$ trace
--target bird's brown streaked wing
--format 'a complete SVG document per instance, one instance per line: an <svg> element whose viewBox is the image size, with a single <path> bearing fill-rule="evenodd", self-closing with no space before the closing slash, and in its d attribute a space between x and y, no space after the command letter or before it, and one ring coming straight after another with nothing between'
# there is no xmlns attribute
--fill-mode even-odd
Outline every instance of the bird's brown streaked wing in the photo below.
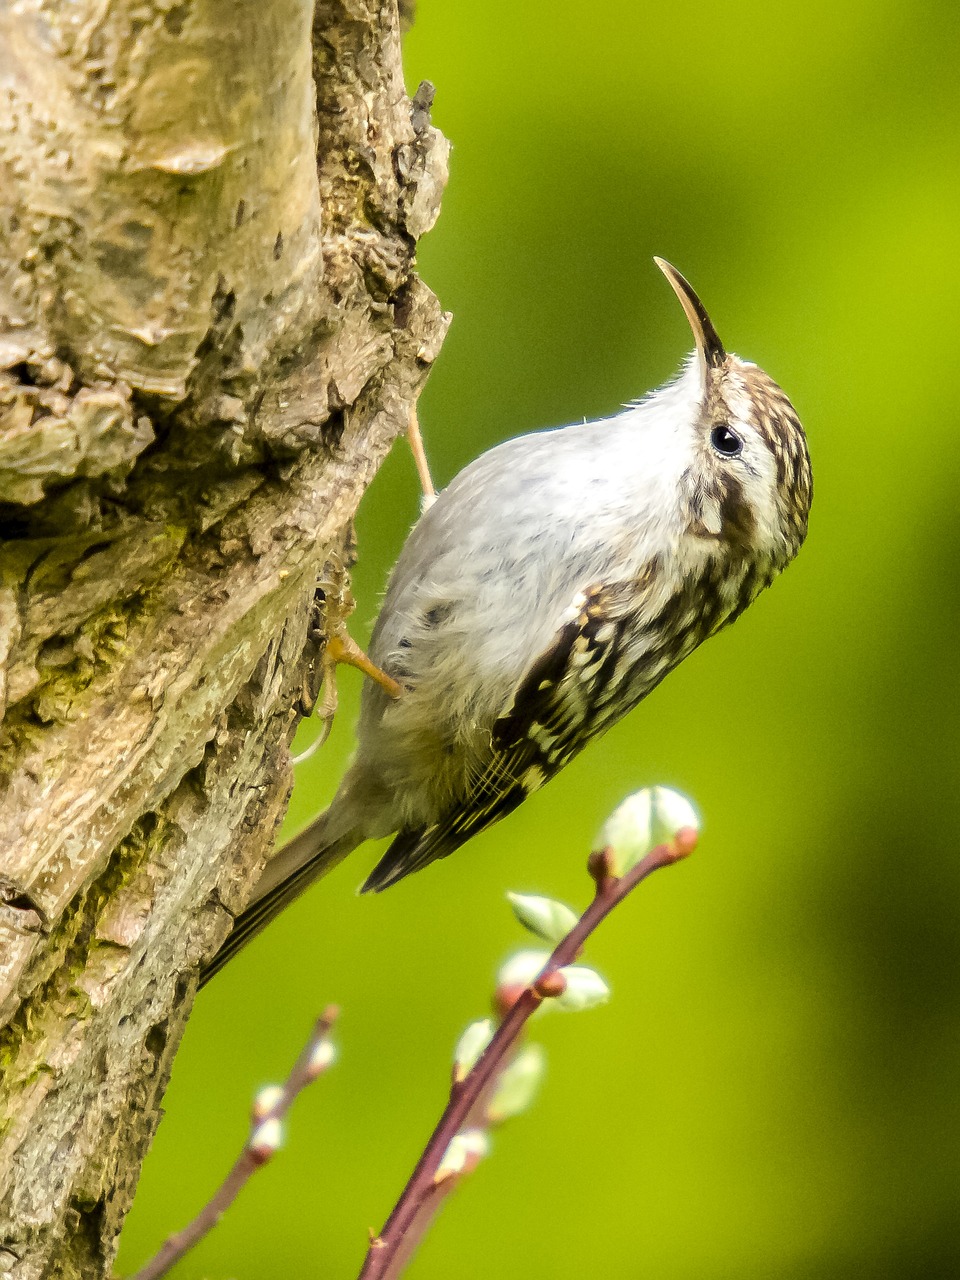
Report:
<svg viewBox="0 0 960 1280"><path fill-rule="evenodd" d="M492 758L459 806L439 822L420 829L400 832L366 881L364 890L378 891L435 860L447 856L468 839L500 819L548 781L590 741L622 715L627 708L615 694L628 671L624 662L631 634L635 634L644 583L592 584L572 601L569 618L561 626L550 645L535 659L492 731Z"/></svg>

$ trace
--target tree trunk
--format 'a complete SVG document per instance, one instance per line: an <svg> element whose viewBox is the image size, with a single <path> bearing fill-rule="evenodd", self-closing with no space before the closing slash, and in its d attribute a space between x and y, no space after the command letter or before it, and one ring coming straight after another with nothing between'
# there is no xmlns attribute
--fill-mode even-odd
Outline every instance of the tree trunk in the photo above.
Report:
<svg viewBox="0 0 960 1280"><path fill-rule="evenodd" d="M448 147L430 123L427 87L410 103L402 82L396 0L309 0L72 0L21 0L0 10L0 621L0 1197L0 1275L97 1277L108 1272L192 998L198 962L216 950L269 848L292 783L287 749L317 654L307 640L318 574L348 541L354 509L383 456L403 430L448 319L413 270L415 241L436 219Z"/></svg>

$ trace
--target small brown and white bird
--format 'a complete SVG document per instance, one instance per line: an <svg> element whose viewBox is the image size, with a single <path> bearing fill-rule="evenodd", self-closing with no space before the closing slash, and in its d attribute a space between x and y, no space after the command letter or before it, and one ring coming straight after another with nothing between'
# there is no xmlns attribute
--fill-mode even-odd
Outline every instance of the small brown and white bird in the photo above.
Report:
<svg viewBox="0 0 960 1280"><path fill-rule="evenodd" d="M656 258L684 308L697 348L675 380L612 418L518 437L493 448L463 470L420 518L397 559L371 641L369 658L402 689L396 698L372 681L364 687L356 756L328 810L270 860L234 930L204 975L208 977L307 886L368 838L395 837L362 887L379 891L451 852L511 811L634 706L703 641L736 618L797 554L806 534L813 484L806 440L795 411L781 388L757 366L726 352L698 296L675 268Z"/></svg>

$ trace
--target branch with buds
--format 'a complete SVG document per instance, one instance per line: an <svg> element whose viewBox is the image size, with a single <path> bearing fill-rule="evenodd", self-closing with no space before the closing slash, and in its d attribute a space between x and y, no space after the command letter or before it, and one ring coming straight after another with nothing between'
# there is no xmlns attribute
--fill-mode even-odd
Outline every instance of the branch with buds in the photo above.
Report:
<svg viewBox="0 0 960 1280"><path fill-rule="evenodd" d="M567 906L550 898L510 893L508 897L519 923L554 950L522 950L509 957L499 970L495 1001L498 1022L488 1017L469 1024L456 1046L449 1100L407 1184L380 1234L371 1240L359 1280L395 1280L406 1266L446 1197L489 1151L491 1129L526 1110L535 1096L544 1072L544 1054L540 1045L520 1043L531 1015L549 1008L579 1012L606 1002L611 994L605 980L591 968L576 963L587 940L604 918L653 872L689 856L698 842L698 820L689 800L657 786L632 795L611 816L587 865L595 886L594 898L579 917ZM158 1280L218 1222L252 1174L272 1157L282 1141L282 1121L297 1095L332 1064L336 1053L328 1036L339 1011L332 1005L322 1016L283 1086L268 1086L255 1097L248 1140L222 1185L189 1226L169 1238L156 1256L129 1280Z"/></svg>
<svg viewBox="0 0 960 1280"><path fill-rule="evenodd" d="M201 1211L185 1228L168 1238L156 1255L129 1280L156 1280L166 1274L182 1256L196 1245L217 1223L253 1174L271 1159L281 1145L283 1136L283 1120L299 1093L328 1069L335 1060L336 1052L329 1035L340 1011L331 1004L316 1022L310 1037L283 1085L268 1085L256 1095L252 1109L250 1132L242 1151L221 1185Z"/></svg>
<svg viewBox="0 0 960 1280"><path fill-rule="evenodd" d="M485 1019L470 1024L458 1043L449 1101L409 1180L382 1231L371 1242L359 1280L393 1280L402 1272L446 1197L489 1151L489 1128L524 1110L533 1099L543 1072L543 1052L536 1044L518 1048L528 1019L541 1008L583 1010L605 1002L611 992L597 972L576 963L587 940L604 918L653 872L689 856L698 840L698 820L690 802L676 793L660 787L643 790L626 800L608 821L587 867L596 887L593 900L579 917L567 906L548 898L508 894L518 921L555 949L522 951L510 958L499 971L496 1001L501 1021Z"/></svg>

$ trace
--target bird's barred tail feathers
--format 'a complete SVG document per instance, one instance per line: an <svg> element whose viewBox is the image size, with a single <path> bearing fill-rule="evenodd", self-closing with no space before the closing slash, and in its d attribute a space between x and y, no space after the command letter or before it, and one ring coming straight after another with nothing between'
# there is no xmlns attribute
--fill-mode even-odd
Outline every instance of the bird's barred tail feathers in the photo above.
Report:
<svg viewBox="0 0 960 1280"><path fill-rule="evenodd" d="M329 831L328 811L282 847L264 870L263 880L271 883L236 919L233 930L210 961L201 967L199 983L200 989L252 939L273 920L314 881L326 875L356 847L363 837L352 829L339 835ZM293 868L288 875L282 874L285 867Z"/></svg>

